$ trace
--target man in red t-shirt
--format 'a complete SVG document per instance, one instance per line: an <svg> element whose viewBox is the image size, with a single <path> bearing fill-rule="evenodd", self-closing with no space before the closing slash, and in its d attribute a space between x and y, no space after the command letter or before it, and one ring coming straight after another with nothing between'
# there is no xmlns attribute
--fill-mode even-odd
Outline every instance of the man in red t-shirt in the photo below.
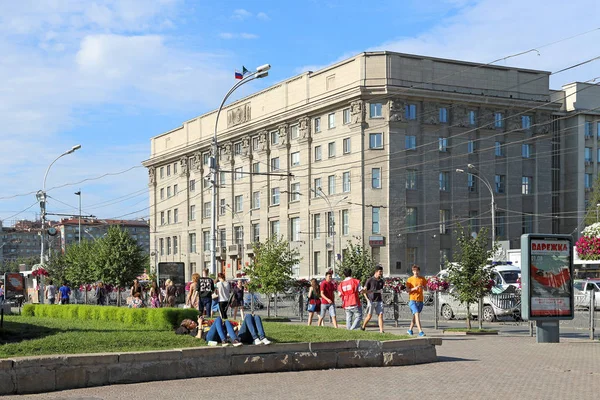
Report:
<svg viewBox="0 0 600 400"><path fill-rule="evenodd" d="M362 321L362 308L359 297L359 294L363 292L363 288L358 279L352 277L352 272L350 268L346 268L344 271L345 278L338 286L338 290L342 301L342 305L346 313L346 328L349 330L359 329Z"/></svg>
<svg viewBox="0 0 600 400"><path fill-rule="evenodd" d="M318 326L324 326L324 318L327 311L329 312L332 322L335 328L338 328L335 309L335 295L336 285L332 278L332 272L328 271L325 276L325 280L320 283L321 301L321 309L318 322Z"/></svg>

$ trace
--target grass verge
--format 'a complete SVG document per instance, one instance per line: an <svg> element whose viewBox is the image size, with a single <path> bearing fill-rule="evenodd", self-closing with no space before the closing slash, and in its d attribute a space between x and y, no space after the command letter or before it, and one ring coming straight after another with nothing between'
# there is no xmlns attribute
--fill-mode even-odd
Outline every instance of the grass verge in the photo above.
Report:
<svg viewBox="0 0 600 400"><path fill-rule="evenodd" d="M205 346L206 342L187 335L175 335L173 330L167 329L160 330L146 325L132 326L122 322L87 320L67 320L43 317L5 316L4 327L0 332L0 358L40 355L137 351L160 350ZM372 332L352 331L327 327L318 327L265 321L264 326L267 336L276 343L318 342L359 339L378 340L394 340L404 338L391 334L381 334Z"/></svg>

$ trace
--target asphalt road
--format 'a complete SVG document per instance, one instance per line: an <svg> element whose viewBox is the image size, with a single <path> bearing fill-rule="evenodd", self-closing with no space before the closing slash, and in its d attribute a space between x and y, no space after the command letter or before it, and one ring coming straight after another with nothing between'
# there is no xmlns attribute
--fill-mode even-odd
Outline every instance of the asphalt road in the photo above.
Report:
<svg viewBox="0 0 600 400"><path fill-rule="evenodd" d="M16 399L137 399L141 398L174 399L287 399L343 398L348 399L398 399L406 397L432 399L592 399L600 397L600 342L594 342L577 333L562 335L560 344L538 344L521 330L503 329L503 334L496 336L444 336L443 345L437 348L440 362L413 366L295 372L202 378L100 387L24 396L7 396Z"/></svg>

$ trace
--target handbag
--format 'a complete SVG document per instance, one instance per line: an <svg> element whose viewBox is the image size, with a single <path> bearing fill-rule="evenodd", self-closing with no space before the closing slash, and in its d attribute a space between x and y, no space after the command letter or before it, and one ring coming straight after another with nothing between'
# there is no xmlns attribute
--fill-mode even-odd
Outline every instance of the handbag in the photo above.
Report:
<svg viewBox="0 0 600 400"><path fill-rule="evenodd" d="M307 307L307 311L310 312L315 312L316 310L317 304L313 303L308 303Z"/></svg>

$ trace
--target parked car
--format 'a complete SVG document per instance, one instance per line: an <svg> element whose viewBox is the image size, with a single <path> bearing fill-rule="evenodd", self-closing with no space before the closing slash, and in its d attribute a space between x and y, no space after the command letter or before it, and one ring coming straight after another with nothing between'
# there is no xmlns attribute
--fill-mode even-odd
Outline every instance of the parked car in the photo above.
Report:
<svg viewBox="0 0 600 400"><path fill-rule="evenodd" d="M592 292L594 293L594 309L600 309L600 279L588 279L584 280L574 280L574 304L575 308L584 309L589 309L590 305Z"/></svg>

